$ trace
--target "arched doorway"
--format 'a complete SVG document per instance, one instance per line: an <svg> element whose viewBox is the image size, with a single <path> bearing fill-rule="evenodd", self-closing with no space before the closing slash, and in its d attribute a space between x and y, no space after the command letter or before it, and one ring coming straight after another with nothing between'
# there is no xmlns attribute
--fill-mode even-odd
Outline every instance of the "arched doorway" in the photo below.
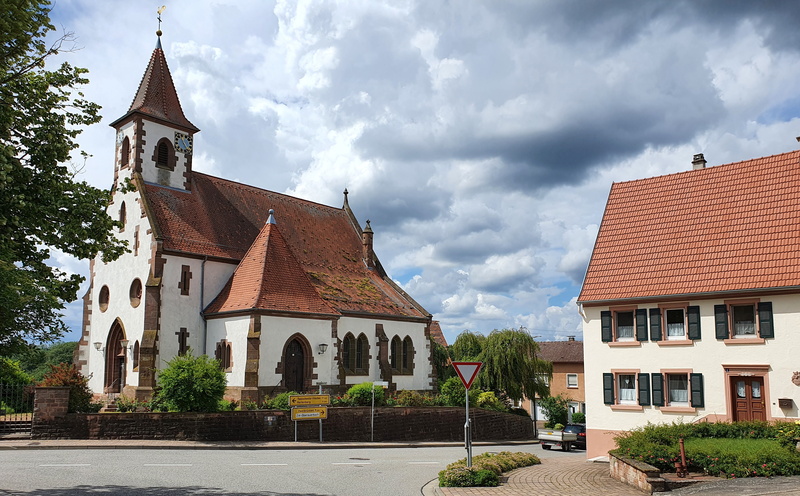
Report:
<svg viewBox="0 0 800 496"><path fill-rule="evenodd" d="M294 338L288 344L285 349L285 354L283 358L284 368L284 374L283 383L285 388L290 391L302 392L305 388L305 358L304 347L298 338Z"/></svg>
<svg viewBox="0 0 800 496"><path fill-rule="evenodd" d="M125 384L125 354L126 350L122 347L121 341L125 339L125 335L124 330L118 318L112 326L108 335L108 339L105 348L105 378L104 389L106 393L120 393Z"/></svg>

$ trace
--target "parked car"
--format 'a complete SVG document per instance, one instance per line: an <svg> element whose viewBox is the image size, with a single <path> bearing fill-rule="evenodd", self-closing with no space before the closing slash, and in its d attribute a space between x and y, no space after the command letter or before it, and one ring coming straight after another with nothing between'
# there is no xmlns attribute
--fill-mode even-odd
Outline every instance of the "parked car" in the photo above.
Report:
<svg viewBox="0 0 800 496"><path fill-rule="evenodd" d="M564 432L569 432L577 434L577 439L571 445L575 447L586 451L586 428L585 424L566 424L568 425L564 428Z"/></svg>
<svg viewBox="0 0 800 496"><path fill-rule="evenodd" d="M569 432L564 429L543 428L539 430L538 436L542 449L548 450L554 447L562 449L564 451L569 451L573 443L577 442L577 433ZM556 427L561 427L560 425Z"/></svg>

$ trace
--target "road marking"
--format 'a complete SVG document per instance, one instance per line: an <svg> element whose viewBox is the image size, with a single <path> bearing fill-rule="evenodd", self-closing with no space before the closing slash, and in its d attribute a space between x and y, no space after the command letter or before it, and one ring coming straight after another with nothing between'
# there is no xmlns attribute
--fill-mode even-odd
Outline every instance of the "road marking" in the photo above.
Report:
<svg viewBox="0 0 800 496"><path fill-rule="evenodd" d="M371 465L371 463L369 462L333 462L332 465Z"/></svg>
<svg viewBox="0 0 800 496"><path fill-rule="evenodd" d="M91 466L90 464L40 464L39 467L86 467Z"/></svg>
<svg viewBox="0 0 800 496"><path fill-rule="evenodd" d="M190 467L193 465L191 464L145 464L142 466L149 467Z"/></svg>
<svg viewBox="0 0 800 496"><path fill-rule="evenodd" d="M408 462L408 464L425 464L436 465L440 464L440 462L432 461L410 461L412 462Z"/></svg>
<svg viewBox="0 0 800 496"><path fill-rule="evenodd" d="M284 463L242 463L241 466L288 466L288 464Z"/></svg>

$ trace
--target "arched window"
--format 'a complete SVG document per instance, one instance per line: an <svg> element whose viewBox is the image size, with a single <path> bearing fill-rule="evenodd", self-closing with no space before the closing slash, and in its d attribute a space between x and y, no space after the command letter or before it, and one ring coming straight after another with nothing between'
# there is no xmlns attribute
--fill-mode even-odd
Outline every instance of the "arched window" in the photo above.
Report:
<svg viewBox="0 0 800 496"><path fill-rule="evenodd" d="M413 356L414 352L413 347L413 342L410 337L406 336L402 344L402 361L401 374L413 374Z"/></svg>
<svg viewBox="0 0 800 496"><path fill-rule="evenodd" d="M355 343L355 373L361 375L367 375L369 372L369 343L367 337L362 333L361 333Z"/></svg>
<svg viewBox="0 0 800 496"><path fill-rule="evenodd" d="M228 341L224 339L218 342L216 347L215 358L219 361L221 369L227 372L231 372L232 366L232 350L231 343L227 342Z"/></svg>
<svg viewBox="0 0 800 496"><path fill-rule="evenodd" d="M124 231L126 223L126 205L124 201L123 201L120 207L119 214L120 229L120 232Z"/></svg>
<svg viewBox="0 0 800 496"><path fill-rule="evenodd" d="M161 138L156 145L152 159L155 163L156 167L172 170L175 168L176 158L172 142L166 138Z"/></svg>
<svg viewBox="0 0 800 496"><path fill-rule="evenodd" d="M342 354L341 358L343 367L346 373L354 373L355 357L354 348L355 346L353 334L347 332L342 342Z"/></svg>
<svg viewBox="0 0 800 496"><path fill-rule="evenodd" d="M126 136L123 141L121 147L121 158L120 163L121 167L127 167L129 163L130 151L130 142L128 137Z"/></svg>
<svg viewBox="0 0 800 496"><path fill-rule="evenodd" d="M134 342L133 351L133 371L137 371L139 366L140 352L140 344L138 340Z"/></svg>
<svg viewBox="0 0 800 496"><path fill-rule="evenodd" d="M131 284L129 292L130 303L133 308L137 308L140 304L142 295L142 284L140 279L136 278Z"/></svg>
<svg viewBox="0 0 800 496"><path fill-rule="evenodd" d="M110 292L108 287L109 286L105 285L100 289L98 301L101 312L105 312L108 308L110 296Z"/></svg>
<svg viewBox="0 0 800 496"><path fill-rule="evenodd" d="M393 372L398 374L401 373L400 366L402 362L401 358L402 348L402 342L398 336L394 336L391 341L390 346L390 365Z"/></svg>

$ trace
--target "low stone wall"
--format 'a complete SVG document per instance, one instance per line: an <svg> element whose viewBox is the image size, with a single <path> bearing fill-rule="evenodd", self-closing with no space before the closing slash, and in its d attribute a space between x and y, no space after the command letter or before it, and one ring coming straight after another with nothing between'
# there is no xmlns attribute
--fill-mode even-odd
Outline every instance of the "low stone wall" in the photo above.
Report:
<svg viewBox="0 0 800 496"><path fill-rule="evenodd" d="M35 422L31 436L38 439L151 439L217 441L294 441L295 427L287 411L240 411L235 412L199 413L129 413L69 414ZM464 439L464 408L415 408L395 407L391 408L375 408L374 423L374 441L460 441ZM532 421L528 417L477 409L471 409L473 441L534 440ZM322 421L323 440L370 442L371 411L369 407L333 407L328 409L328 418ZM311 441L319 439L319 420L298 421L298 440Z"/></svg>
<svg viewBox="0 0 800 496"><path fill-rule="evenodd" d="M609 453L610 471L611 477L636 488L648 494L666 491L666 481L661 476L659 469L648 464L633 459L615 456L613 453Z"/></svg>

